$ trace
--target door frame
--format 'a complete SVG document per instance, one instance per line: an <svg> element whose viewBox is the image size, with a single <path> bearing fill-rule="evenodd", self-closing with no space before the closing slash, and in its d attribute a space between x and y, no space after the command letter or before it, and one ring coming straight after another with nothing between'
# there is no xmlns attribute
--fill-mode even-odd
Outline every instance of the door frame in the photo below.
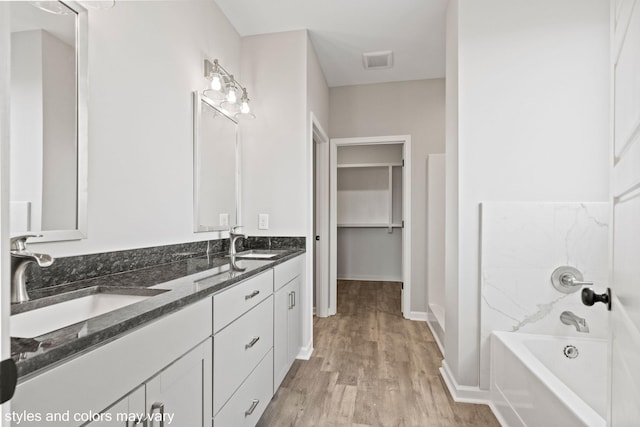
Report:
<svg viewBox="0 0 640 427"><path fill-rule="evenodd" d="M329 158L330 168L330 199L329 203L330 209L329 226L330 230L329 249L330 258L329 267L329 314L334 316L337 312L337 148L341 146L393 144L402 144L404 165L402 169L403 184L402 197L402 212L404 224L402 231L402 273L403 287L401 303L402 316L407 319L411 318L411 206L411 135L392 135L390 136L356 137L344 138L330 138L330 154Z"/></svg>
<svg viewBox="0 0 640 427"><path fill-rule="evenodd" d="M310 114L312 162L315 162L315 168L312 163L310 170L316 175L311 177L311 199L310 239L313 253L310 265L315 265L316 271L312 267L311 284L310 289L313 293L313 281L317 281L315 292L316 303L315 310L316 317L329 317L329 252L330 248L329 217L330 213L329 182L329 137L312 111ZM319 228L314 231L315 225L314 220L319 223ZM315 236L320 235L320 242L316 244ZM319 157L315 154L319 152Z"/></svg>

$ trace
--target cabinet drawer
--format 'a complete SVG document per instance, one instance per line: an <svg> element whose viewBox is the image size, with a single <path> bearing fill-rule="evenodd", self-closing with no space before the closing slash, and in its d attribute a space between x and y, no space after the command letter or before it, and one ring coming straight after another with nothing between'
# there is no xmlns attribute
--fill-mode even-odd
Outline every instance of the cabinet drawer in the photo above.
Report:
<svg viewBox="0 0 640 427"><path fill-rule="evenodd" d="M273 290L276 291L297 276L304 273L305 261L305 255L300 255L300 256L281 264L274 266L274 286Z"/></svg>
<svg viewBox="0 0 640 427"><path fill-rule="evenodd" d="M272 397L272 393L273 381L272 377L273 355L272 351L269 351L256 368L222 409L214 419L214 427L241 426L253 427L257 423Z"/></svg>
<svg viewBox="0 0 640 427"><path fill-rule="evenodd" d="M238 284L213 296L213 329L215 333L224 327L272 294L273 284L273 274L272 270L268 270L252 278Z"/></svg>
<svg viewBox="0 0 640 427"><path fill-rule="evenodd" d="M218 412L229 398L264 356L273 347L273 297L271 296L214 336L214 414Z"/></svg>

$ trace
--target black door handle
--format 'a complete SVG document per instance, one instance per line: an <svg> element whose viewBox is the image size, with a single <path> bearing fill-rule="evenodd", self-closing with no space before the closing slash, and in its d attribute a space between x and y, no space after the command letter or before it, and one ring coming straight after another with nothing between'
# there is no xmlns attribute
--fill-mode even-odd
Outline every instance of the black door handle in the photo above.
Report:
<svg viewBox="0 0 640 427"><path fill-rule="evenodd" d="M610 312L611 308L611 293L610 288L607 288L607 292L602 294L597 294L591 289L587 288L583 288L581 294L581 298L584 305L589 306L593 306L597 302L601 302L607 305L607 308Z"/></svg>
<svg viewBox="0 0 640 427"><path fill-rule="evenodd" d="M17 368L14 360L10 358L0 362L0 404L4 403L10 400L13 396L16 388L17 382Z"/></svg>

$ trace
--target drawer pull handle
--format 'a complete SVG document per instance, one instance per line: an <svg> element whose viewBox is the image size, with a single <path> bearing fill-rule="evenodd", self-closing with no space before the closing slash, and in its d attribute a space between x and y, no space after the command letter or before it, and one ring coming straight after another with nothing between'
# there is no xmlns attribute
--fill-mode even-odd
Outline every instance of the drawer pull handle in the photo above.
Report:
<svg viewBox="0 0 640 427"><path fill-rule="evenodd" d="M261 292L258 290L254 290L251 294L247 295L245 295L245 300L248 300L253 298L259 294Z"/></svg>
<svg viewBox="0 0 640 427"><path fill-rule="evenodd" d="M254 337L249 343L245 345L245 350L252 348L255 344L259 341L260 337Z"/></svg>
<svg viewBox="0 0 640 427"><path fill-rule="evenodd" d="M154 419L153 415L156 410L159 410L160 416L161 414L160 421L160 427L164 427L164 403L160 402L154 402L151 408L151 419L150 426L153 427L154 423Z"/></svg>
<svg viewBox="0 0 640 427"><path fill-rule="evenodd" d="M288 294L289 298L289 310L290 310L294 307L293 296L293 292L291 292Z"/></svg>
<svg viewBox="0 0 640 427"><path fill-rule="evenodd" d="M252 414L260 402L259 399L253 399L250 408L246 411L245 412L245 417L252 415Z"/></svg>

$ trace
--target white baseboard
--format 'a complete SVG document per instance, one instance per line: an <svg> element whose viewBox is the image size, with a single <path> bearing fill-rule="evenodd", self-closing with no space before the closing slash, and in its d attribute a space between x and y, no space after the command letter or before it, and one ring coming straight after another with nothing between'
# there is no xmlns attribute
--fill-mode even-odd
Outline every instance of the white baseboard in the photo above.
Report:
<svg viewBox="0 0 640 427"><path fill-rule="evenodd" d="M425 322L429 320L429 316L427 312L417 311L411 311L409 314L409 320L416 321L425 321Z"/></svg>
<svg viewBox="0 0 640 427"><path fill-rule="evenodd" d="M501 426L506 427L510 427L501 413L493 402L492 395L490 390L483 390L478 387L466 386L459 385L453 376L445 360L443 360L442 365L440 369L440 373L454 401L463 403L484 404L489 407Z"/></svg>
<svg viewBox="0 0 640 427"><path fill-rule="evenodd" d="M310 342L307 346L301 347L297 356L296 355L296 359L305 360L309 360L311 357L314 349L313 348L311 343Z"/></svg>
<svg viewBox="0 0 640 427"><path fill-rule="evenodd" d="M491 405L491 395L489 390L483 390L478 387L470 386L465 386L459 385L453 376L445 360L443 360L440 370L441 375L454 401L458 402Z"/></svg>

